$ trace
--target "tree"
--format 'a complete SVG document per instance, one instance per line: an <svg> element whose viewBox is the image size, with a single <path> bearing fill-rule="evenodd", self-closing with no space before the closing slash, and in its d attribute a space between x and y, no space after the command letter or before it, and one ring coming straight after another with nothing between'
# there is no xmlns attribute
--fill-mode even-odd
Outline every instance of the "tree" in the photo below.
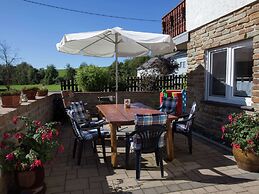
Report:
<svg viewBox="0 0 259 194"><path fill-rule="evenodd" d="M16 53L11 50L11 47L6 44L6 42L0 42L0 61L2 64L4 68L2 69L3 71L3 81L9 91L10 87L10 85L13 80L12 73L12 71L15 61L17 61L18 58Z"/></svg>
<svg viewBox="0 0 259 194"><path fill-rule="evenodd" d="M65 78L69 80L73 80L76 74L76 70L69 65L71 64L67 64L66 67L66 71Z"/></svg>
<svg viewBox="0 0 259 194"><path fill-rule="evenodd" d="M37 72L36 76L37 82L38 83L44 82L45 74L45 69L44 68L40 68Z"/></svg>
<svg viewBox="0 0 259 194"><path fill-rule="evenodd" d="M131 76L136 76L137 72L137 67L138 67L147 61L150 57L148 56L145 56L141 57L136 57L132 59L128 59L123 62L119 62L118 65L118 82L119 90L125 90L127 86L127 78ZM116 69L115 62L113 62L108 68L109 75L113 75L111 76L109 76L109 84L115 87L115 73Z"/></svg>
<svg viewBox="0 0 259 194"><path fill-rule="evenodd" d="M77 72L76 79L79 86L83 91L103 91L108 82L108 78L109 76L106 68L94 66L95 65L88 65L90 66L86 66L80 67L78 71Z"/></svg>
<svg viewBox="0 0 259 194"><path fill-rule="evenodd" d="M45 75L44 80L45 84L49 85L50 84L54 84L56 80L56 79L58 76L58 72L55 67L54 65L48 65L46 71L45 70Z"/></svg>

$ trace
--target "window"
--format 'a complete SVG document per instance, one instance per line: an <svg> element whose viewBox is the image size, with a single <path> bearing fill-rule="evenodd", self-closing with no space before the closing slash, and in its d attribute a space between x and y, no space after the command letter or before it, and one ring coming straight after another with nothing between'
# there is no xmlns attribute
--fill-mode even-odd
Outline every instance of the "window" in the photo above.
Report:
<svg viewBox="0 0 259 194"><path fill-rule="evenodd" d="M252 72L253 60L252 56L253 54L252 41L247 41L235 44L225 47L211 50L207 52L207 65L206 88L206 92L205 92L207 100L232 103L236 104L245 105L251 105L252 76Z"/></svg>

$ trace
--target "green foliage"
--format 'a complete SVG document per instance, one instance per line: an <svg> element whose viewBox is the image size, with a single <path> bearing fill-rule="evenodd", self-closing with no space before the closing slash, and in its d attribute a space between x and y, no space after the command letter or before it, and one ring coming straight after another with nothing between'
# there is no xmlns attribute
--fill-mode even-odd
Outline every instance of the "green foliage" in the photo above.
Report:
<svg viewBox="0 0 259 194"><path fill-rule="evenodd" d="M259 155L259 113L256 113L249 115L246 113L242 113L238 114L234 113L228 116L229 123L225 125L221 128L223 134L221 139L225 139L224 138L232 143L231 145L236 148L239 148L245 151L251 151L258 155Z"/></svg>
<svg viewBox="0 0 259 194"><path fill-rule="evenodd" d="M88 65L90 66L84 66L80 67L77 73L76 77L77 83L78 83L80 88L84 91L102 91L107 84L109 75L106 68L99 67L92 65Z"/></svg>
<svg viewBox="0 0 259 194"><path fill-rule="evenodd" d="M57 128L58 123L47 123L43 126L40 121L33 121L28 118L24 117L13 117L13 124L18 124L16 123L22 120L24 128L20 129L15 129L7 131L1 131L2 139L0 143L0 160L1 168L9 171L13 170L18 171L26 171L41 167L49 160L52 158L53 151L60 145L57 139L59 132ZM61 149L63 150L63 146L61 145Z"/></svg>
<svg viewBox="0 0 259 194"><path fill-rule="evenodd" d="M8 90L0 92L0 96L9 96L16 95L20 95L21 91L13 89L9 89L11 90Z"/></svg>
<svg viewBox="0 0 259 194"><path fill-rule="evenodd" d="M48 90L49 89L43 86L41 87L39 87L38 90L40 92L47 92Z"/></svg>
<svg viewBox="0 0 259 194"><path fill-rule="evenodd" d="M137 75L137 71L136 69L148 60L151 58L147 56L143 56L145 57L136 57L132 59L128 59L123 62L119 62L118 65L118 82L119 90L126 90L124 89L128 86L127 85L126 81L128 77L135 76ZM110 85L115 87L115 81L116 77L115 76L116 70L116 66L114 61L111 66L108 67L108 71L110 76L109 79L109 81Z"/></svg>
<svg viewBox="0 0 259 194"><path fill-rule="evenodd" d="M39 87L35 86L26 86L22 88L22 91L33 91L31 90L35 91L38 91L39 89Z"/></svg>
<svg viewBox="0 0 259 194"><path fill-rule="evenodd" d="M67 64L66 66L66 70L65 79L72 80L73 80L76 74L76 70L69 65L71 64Z"/></svg>
<svg viewBox="0 0 259 194"><path fill-rule="evenodd" d="M48 65L46 70L45 71L44 83L48 85L50 84L54 84L56 81L57 76L58 78L58 72L55 67L54 65Z"/></svg>

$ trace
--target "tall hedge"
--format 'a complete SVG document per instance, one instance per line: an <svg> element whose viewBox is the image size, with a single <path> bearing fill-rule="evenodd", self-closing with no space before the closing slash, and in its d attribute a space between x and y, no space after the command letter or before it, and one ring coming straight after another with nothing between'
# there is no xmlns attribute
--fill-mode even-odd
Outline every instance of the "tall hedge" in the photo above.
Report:
<svg viewBox="0 0 259 194"><path fill-rule="evenodd" d="M83 91L103 91L103 90L107 84L109 79L107 68L99 67L92 65L89 65L85 66L81 66L78 71L76 75L76 79L79 86Z"/></svg>

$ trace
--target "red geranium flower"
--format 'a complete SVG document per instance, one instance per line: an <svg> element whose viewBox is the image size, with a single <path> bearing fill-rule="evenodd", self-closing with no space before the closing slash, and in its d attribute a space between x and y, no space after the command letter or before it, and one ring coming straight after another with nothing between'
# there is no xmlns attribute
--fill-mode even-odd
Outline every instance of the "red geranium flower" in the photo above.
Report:
<svg viewBox="0 0 259 194"><path fill-rule="evenodd" d="M251 140L247 140L247 143L251 145L254 144L253 140L249 139Z"/></svg>
<svg viewBox="0 0 259 194"><path fill-rule="evenodd" d="M5 156L6 160L11 161L14 159L14 154L12 153L10 153Z"/></svg>
<svg viewBox="0 0 259 194"><path fill-rule="evenodd" d="M39 121L33 121L34 124L39 127L41 126L41 122Z"/></svg>
<svg viewBox="0 0 259 194"><path fill-rule="evenodd" d="M240 145L235 143L232 143L232 146L235 148L239 149L240 147Z"/></svg>
<svg viewBox="0 0 259 194"><path fill-rule="evenodd" d="M13 124L15 124L16 125L18 120L18 116L14 116L12 120Z"/></svg>
<svg viewBox="0 0 259 194"><path fill-rule="evenodd" d="M223 134L226 130L224 126L222 126L221 129L221 130Z"/></svg>
<svg viewBox="0 0 259 194"><path fill-rule="evenodd" d="M228 114L228 119L231 123L233 120L233 118L231 114L229 116Z"/></svg>
<svg viewBox="0 0 259 194"><path fill-rule="evenodd" d="M23 134L21 133L17 133L13 136L18 140L23 138Z"/></svg>
<svg viewBox="0 0 259 194"><path fill-rule="evenodd" d="M4 133L3 135L3 139L7 139L10 138L11 135L8 133Z"/></svg>
<svg viewBox="0 0 259 194"><path fill-rule="evenodd" d="M31 169L34 169L36 167L40 167L44 165L42 163L41 160L36 159L31 165Z"/></svg>

